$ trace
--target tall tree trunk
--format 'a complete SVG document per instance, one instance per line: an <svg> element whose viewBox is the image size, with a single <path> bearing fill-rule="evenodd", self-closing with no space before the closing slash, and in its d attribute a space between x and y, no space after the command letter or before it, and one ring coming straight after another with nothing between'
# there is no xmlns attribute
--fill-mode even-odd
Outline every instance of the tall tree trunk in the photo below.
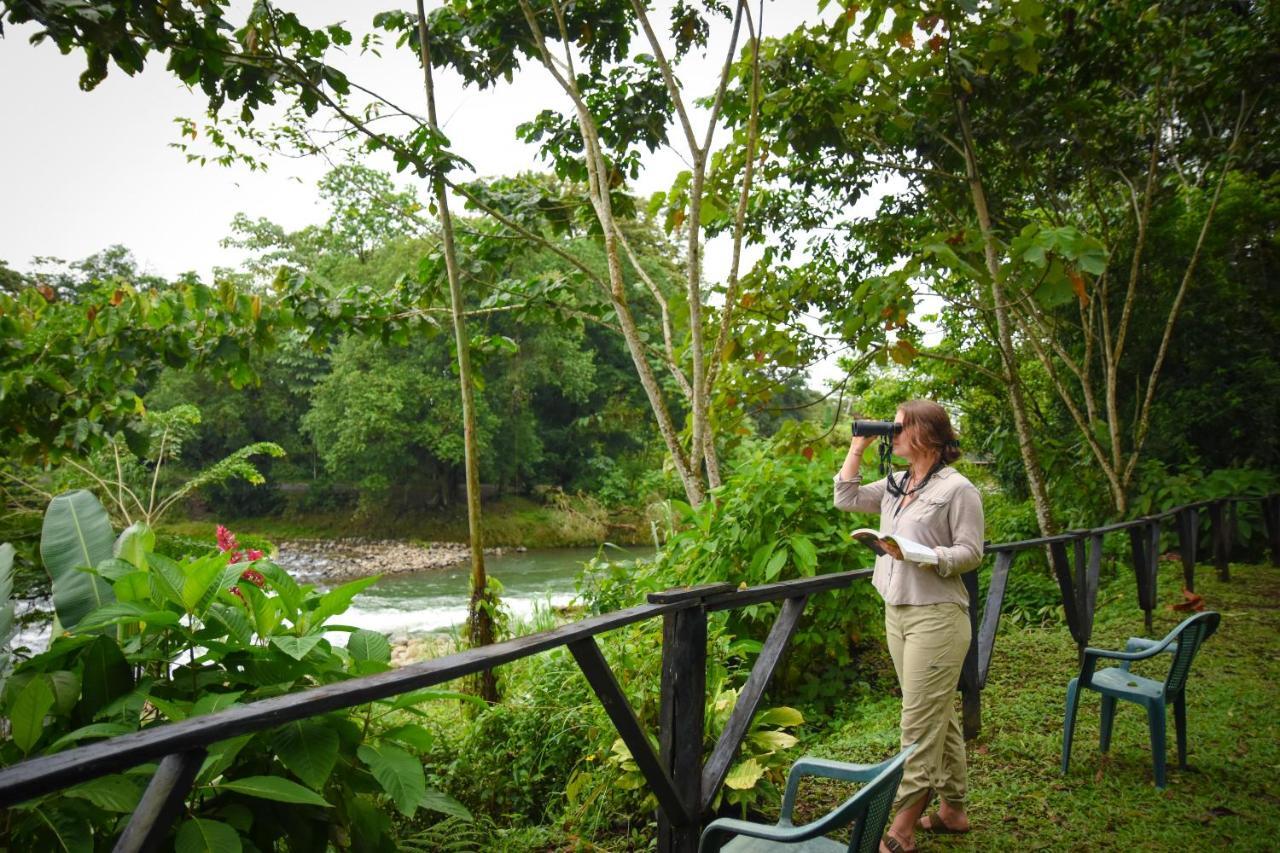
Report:
<svg viewBox="0 0 1280 853"><path fill-rule="evenodd" d="M464 426L464 456L471 564L471 590L468 615L468 636L471 647L493 644L495 637L491 603L488 594L481 526L480 486L478 472L478 454L475 424L475 409L468 339L465 327L463 299L460 286L453 227L443 175L436 172L431 177L439 214L449 290L461 389ZM417 0L418 29L429 125L434 133L439 134L434 95L427 22L423 0ZM496 680L492 670L485 670L478 678L478 694L487 701L496 702L498 698Z"/></svg>
<svg viewBox="0 0 1280 853"><path fill-rule="evenodd" d="M996 318L998 342L1009 388L1009 396L1021 456L1032 497L1041 534L1047 536L1057 532L1057 525L1047 491L1043 473L1034 444L1012 337L1012 326L1006 294L1003 286L997 248L984 186L979 173L964 98L956 97L956 109L961 131L967 178L975 211L982 234L986 266L990 277L993 307Z"/></svg>

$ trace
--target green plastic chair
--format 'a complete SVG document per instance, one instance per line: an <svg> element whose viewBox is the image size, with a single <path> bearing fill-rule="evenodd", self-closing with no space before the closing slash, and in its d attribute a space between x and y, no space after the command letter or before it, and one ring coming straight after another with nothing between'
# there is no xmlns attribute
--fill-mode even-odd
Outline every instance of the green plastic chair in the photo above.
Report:
<svg viewBox="0 0 1280 853"><path fill-rule="evenodd" d="M1205 611L1185 620L1160 641L1134 637L1129 639L1123 652L1086 647L1080 676L1068 683L1062 754L1062 774L1066 774L1068 770L1078 703L1081 689L1092 689L1102 694L1100 748L1104 753L1109 750L1116 700L1132 701L1147 709L1156 788L1164 788L1166 784L1166 703L1174 706L1179 764L1179 768L1186 769L1186 716L1185 687L1192 662L1202 643L1217 630L1221 617L1217 612ZM1162 682L1130 673L1132 662L1148 659L1163 652L1171 654L1173 659L1167 678ZM1098 661L1103 658L1121 661L1120 666L1095 671Z"/></svg>
<svg viewBox="0 0 1280 853"><path fill-rule="evenodd" d="M877 850L902 773L905 760L915 749L915 744L904 747L895 757L874 765L858 765L808 757L801 758L792 767L788 777L779 820L774 826L727 818L717 819L707 826L701 836L699 853L711 853L720 850L736 853L761 853L765 851L784 851L794 853L870 853ZM800 780L807 775L850 782L866 783L858 792L825 816L803 826L793 826L791 817ZM850 838L847 844L823 837L851 824Z"/></svg>

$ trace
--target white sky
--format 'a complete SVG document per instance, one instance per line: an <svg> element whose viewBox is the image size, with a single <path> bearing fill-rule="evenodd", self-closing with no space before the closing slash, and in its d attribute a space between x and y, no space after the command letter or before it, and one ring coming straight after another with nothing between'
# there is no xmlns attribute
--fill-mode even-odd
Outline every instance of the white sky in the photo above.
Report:
<svg viewBox="0 0 1280 853"><path fill-rule="evenodd" d="M178 140L177 116L202 117L206 98L181 86L155 55L145 71L132 79L113 67L107 79L89 94L78 90L83 55L62 56L52 44L28 45L33 28L9 26L0 42L0 162L9 166L0 182L0 258L16 269L27 270L36 255L78 260L115 243L130 248L143 270L168 277L192 270L207 280L215 266L235 266L241 255L220 245L236 212L266 217L291 230L322 221L325 215L315 185L329 166L321 159L274 158L267 172L191 164L170 144ZM543 69L531 66L510 85L484 92L464 89L456 76L437 75L437 107L453 148L473 163L482 176L543 168L533 148L515 139L515 127L548 107L565 110L566 99ZM357 45L375 13L387 10L386 0L308 0L299 14L311 25L344 20L355 36L348 62L336 62L352 79L417 112L422 104L421 74L410 53L387 46L381 59L359 57ZM678 71L688 99L713 92L730 35L727 21L714 28L706 57L687 60ZM805 0L781 0L765 4L765 34L779 34L817 16L816 3ZM667 187L684 165L675 152L666 148L648 156L637 189L642 196ZM728 238L719 238L706 247L707 275L721 280L728 268ZM663 33L671 2L662 0L652 17ZM834 375L833 364L815 370L815 381ZM369 165L393 171L389 158ZM694 128L706 126L695 109Z"/></svg>

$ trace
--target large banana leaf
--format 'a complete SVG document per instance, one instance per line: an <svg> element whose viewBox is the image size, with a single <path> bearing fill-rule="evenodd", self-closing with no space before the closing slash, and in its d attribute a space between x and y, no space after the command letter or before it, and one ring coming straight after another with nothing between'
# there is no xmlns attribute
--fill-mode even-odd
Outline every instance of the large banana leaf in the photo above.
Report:
<svg viewBox="0 0 1280 853"><path fill-rule="evenodd" d="M105 580L80 569L95 567L102 561L111 558L115 539L107 513L93 494L83 489L59 495L52 500L45 514L40 545L41 558L51 578L54 604L59 623L63 629L71 629L88 613L115 599L110 586Z"/></svg>

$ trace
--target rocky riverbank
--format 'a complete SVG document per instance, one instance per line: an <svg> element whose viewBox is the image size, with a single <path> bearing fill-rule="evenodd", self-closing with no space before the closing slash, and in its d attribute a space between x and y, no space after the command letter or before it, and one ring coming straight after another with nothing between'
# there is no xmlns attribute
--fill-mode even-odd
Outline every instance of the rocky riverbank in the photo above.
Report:
<svg viewBox="0 0 1280 853"><path fill-rule="evenodd" d="M466 543L443 542L417 543L404 540L382 540L362 538L343 538L328 540L306 539L279 541L274 561L302 581L330 581L361 577L377 574L390 575L432 571L469 562L471 550ZM485 555L498 556L510 551L522 552L526 548L521 547L513 549L486 548Z"/></svg>

